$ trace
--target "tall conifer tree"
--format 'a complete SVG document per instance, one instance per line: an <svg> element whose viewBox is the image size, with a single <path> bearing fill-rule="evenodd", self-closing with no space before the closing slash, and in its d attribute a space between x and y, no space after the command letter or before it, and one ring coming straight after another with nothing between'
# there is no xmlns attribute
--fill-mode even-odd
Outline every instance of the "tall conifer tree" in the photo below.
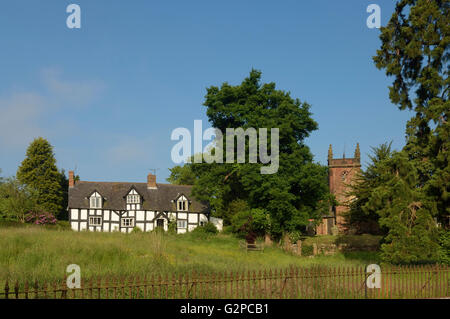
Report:
<svg viewBox="0 0 450 319"><path fill-rule="evenodd" d="M409 120L406 128L407 144L404 150L407 154L409 159L414 162L418 171L419 185L426 194L436 202L438 210L437 218L440 222L448 225L450 221L450 163L449 159L450 143L450 125L449 121L450 103L448 99L450 88L449 72L450 42L450 8L449 1L443 0L402 0L397 2L395 11L386 27L381 28L381 35L382 45L374 58L377 68L385 70L387 75L394 77L394 81L390 88L390 100L402 110L407 109L415 111L415 116Z"/></svg>
<svg viewBox="0 0 450 319"><path fill-rule="evenodd" d="M391 168L386 175L381 186L372 192L372 205L379 208L380 224L388 228L387 244L383 245L383 254L386 260L394 262L436 261L437 249L436 225L431 217L435 216L445 226L449 226L450 208L450 165L449 160L450 138L450 124L448 120L450 111L449 92L449 75L450 9L449 2L445 0L398 0L395 11L386 27L380 28L382 45L374 58L377 68L385 70L387 75L395 78L390 88L390 100L402 110L409 109L415 113L406 126L406 146L389 161L384 164Z"/></svg>
<svg viewBox="0 0 450 319"><path fill-rule="evenodd" d="M26 153L26 157L22 162L17 172L17 177L20 182L36 190L38 195L38 202L39 206L56 216L60 217L63 211L64 193L61 183L62 179L61 174L57 169L56 162L53 151L53 148L48 141L41 137L39 137L32 142L29 146Z"/></svg>

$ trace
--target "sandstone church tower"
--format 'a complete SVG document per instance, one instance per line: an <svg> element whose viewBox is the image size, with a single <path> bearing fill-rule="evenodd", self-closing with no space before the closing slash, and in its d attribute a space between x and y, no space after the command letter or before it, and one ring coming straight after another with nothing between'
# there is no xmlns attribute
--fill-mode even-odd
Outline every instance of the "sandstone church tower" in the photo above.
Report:
<svg viewBox="0 0 450 319"><path fill-rule="evenodd" d="M322 235L331 234L331 230L333 226L337 225L339 232L343 232L345 230L343 214L348 209L345 204L350 198L346 194L349 190L349 186L354 180L355 175L359 172L361 168L359 143L357 143L353 158L345 158L345 153L343 158L333 159L332 145L329 146L328 155L329 179L329 188L331 193L334 194L338 202L338 206L330 207L330 212L329 216L324 217L322 223L317 228L317 234Z"/></svg>

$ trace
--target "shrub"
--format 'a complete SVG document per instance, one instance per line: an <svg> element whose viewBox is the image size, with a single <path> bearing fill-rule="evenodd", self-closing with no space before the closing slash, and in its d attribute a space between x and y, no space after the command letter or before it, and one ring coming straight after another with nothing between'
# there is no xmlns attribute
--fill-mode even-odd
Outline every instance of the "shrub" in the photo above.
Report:
<svg viewBox="0 0 450 319"><path fill-rule="evenodd" d="M69 222L67 221L57 221L57 223L55 224L47 224L43 225L46 229L50 230L63 231L67 231L71 230L71 227Z"/></svg>
<svg viewBox="0 0 450 319"><path fill-rule="evenodd" d="M312 245L302 245L302 256L312 256L314 252L314 249Z"/></svg>
<svg viewBox="0 0 450 319"><path fill-rule="evenodd" d="M250 232L255 234L255 236L262 236L268 231L270 222L269 221L269 214L262 209L250 209L252 210L242 211L238 213L233 216L231 221L232 225L232 231L240 237L244 237Z"/></svg>
<svg viewBox="0 0 450 319"><path fill-rule="evenodd" d="M168 223L168 233L171 234L177 234L177 223L175 218L171 217Z"/></svg>
<svg viewBox="0 0 450 319"><path fill-rule="evenodd" d="M232 218L233 219L235 215L240 214L240 213L249 211L250 208L248 204L245 200L239 199L235 199L229 204L227 213L223 216L225 224L226 223L228 223L233 224Z"/></svg>
<svg viewBox="0 0 450 319"><path fill-rule="evenodd" d="M298 231L294 231L289 233L289 241L290 239L291 243L295 243L299 240L301 240L304 236L303 237L302 232Z"/></svg>
<svg viewBox="0 0 450 319"><path fill-rule="evenodd" d="M244 227L244 225L248 223L251 218L251 216L250 211L242 211L237 213L232 217L231 222L231 226L233 233L235 233L240 237L245 237L246 234L242 231Z"/></svg>
<svg viewBox="0 0 450 319"><path fill-rule="evenodd" d="M215 234L219 233L218 232L218 230L214 224L210 222L208 222L202 226L200 226L206 233Z"/></svg>
<svg viewBox="0 0 450 319"><path fill-rule="evenodd" d="M440 231L439 240L440 247L439 258L439 262L447 264L450 264L450 231L448 230L442 230Z"/></svg>
<svg viewBox="0 0 450 319"><path fill-rule="evenodd" d="M0 228L12 227L16 228L27 227L27 225L15 220L3 219L4 218L0 219Z"/></svg>
<svg viewBox="0 0 450 319"><path fill-rule="evenodd" d="M57 223L58 226L62 229L68 230L71 229L71 226L69 221L63 221L59 220Z"/></svg>
<svg viewBox="0 0 450 319"><path fill-rule="evenodd" d="M141 233L142 231L139 227L135 226L135 228L134 226L131 232L132 233Z"/></svg>
<svg viewBox="0 0 450 319"><path fill-rule="evenodd" d="M225 225L227 226L223 226L222 233L225 234L232 234L233 232L233 230L232 225Z"/></svg>
<svg viewBox="0 0 450 319"><path fill-rule="evenodd" d="M57 220L54 215L48 212L30 212L25 215L25 221L28 223L36 224L37 225L56 224Z"/></svg>
<svg viewBox="0 0 450 319"><path fill-rule="evenodd" d="M263 235L268 231L270 223L270 217L268 213L265 210L261 209L252 209L250 212L252 219L252 225L253 231L254 231L259 235Z"/></svg>
<svg viewBox="0 0 450 319"><path fill-rule="evenodd" d="M209 237L211 235L207 233L206 233L201 226L199 226L197 227L188 233L192 236L192 237L201 239L205 239Z"/></svg>
<svg viewBox="0 0 450 319"><path fill-rule="evenodd" d="M201 238L206 238L210 236L215 235L219 232L218 231L214 224L213 224L209 222L201 226L199 226L190 232L194 237Z"/></svg>

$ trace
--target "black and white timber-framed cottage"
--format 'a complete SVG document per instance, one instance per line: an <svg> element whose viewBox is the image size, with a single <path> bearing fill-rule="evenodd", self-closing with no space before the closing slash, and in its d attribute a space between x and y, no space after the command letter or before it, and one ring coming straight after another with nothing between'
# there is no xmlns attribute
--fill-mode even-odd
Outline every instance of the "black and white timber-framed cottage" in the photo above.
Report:
<svg viewBox="0 0 450 319"><path fill-rule="evenodd" d="M144 231L151 231L158 227L168 230L168 222L172 221L177 223L177 233L183 233L192 230L196 227L209 221L209 213L208 206L195 200L191 195L191 186L185 185L176 185L156 183L156 175L148 174L147 183L107 182L74 181L74 171L69 171L69 198L68 209L71 228L76 231L86 230L107 232L116 231L130 233L135 226ZM214 220L217 227L221 229L221 221Z"/></svg>

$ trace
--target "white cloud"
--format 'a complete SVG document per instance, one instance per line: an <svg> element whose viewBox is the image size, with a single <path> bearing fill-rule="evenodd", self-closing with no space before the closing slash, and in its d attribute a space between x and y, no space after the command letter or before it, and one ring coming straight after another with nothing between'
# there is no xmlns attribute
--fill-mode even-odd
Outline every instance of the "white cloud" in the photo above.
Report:
<svg viewBox="0 0 450 319"><path fill-rule="evenodd" d="M38 125L39 118L43 115L46 106L45 99L40 95L30 92L25 92L21 93L13 93L10 97L6 98L0 97L0 145L4 147L24 146L30 142L30 137L36 137L42 134L43 130Z"/></svg>
<svg viewBox="0 0 450 319"><path fill-rule="evenodd" d="M64 107L71 106L83 107L87 105L104 90L104 85L102 82L89 80L89 81L78 82L74 81L69 81L61 79L61 71L54 68L47 68L42 70L42 80L45 87L48 91L53 101Z"/></svg>
<svg viewBox="0 0 450 319"><path fill-rule="evenodd" d="M12 91L0 97L0 147L4 150L13 149L26 147L33 139L39 136L45 136L49 131L53 135L59 135L58 131L65 134L64 127L55 123L51 125L46 120L50 113L57 109L62 110L69 107L81 107L89 105L101 92L104 88L103 83L96 81L74 82L61 79L61 73L55 69L42 69L41 80L45 90L38 91L34 90L16 92L18 91Z"/></svg>

